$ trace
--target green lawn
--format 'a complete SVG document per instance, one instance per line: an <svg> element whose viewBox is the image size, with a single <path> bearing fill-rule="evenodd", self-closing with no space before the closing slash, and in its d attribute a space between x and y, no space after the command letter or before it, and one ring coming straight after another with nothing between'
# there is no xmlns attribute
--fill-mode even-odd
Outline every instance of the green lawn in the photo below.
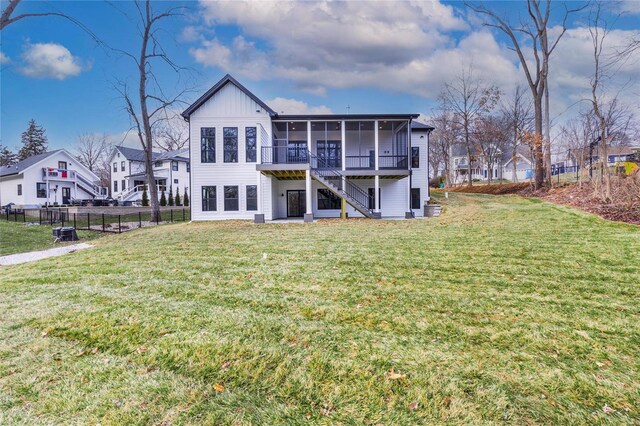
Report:
<svg viewBox="0 0 640 426"><path fill-rule="evenodd" d="M255 225L245 222L175 224L96 239L96 248L34 263L0 268L0 424L283 424L405 425L416 424L638 424L640 417L640 227L606 221L578 211L520 197L451 194L442 216L436 219L404 221L328 221L312 224Z"/></svg>
<svg viewBox="0 0 640 426"><path fill-rule="evenodd" d="M0 219L0 256L11 254L58 247L68 243L58 243L54 244L52 234L52 227L45 225L37 225L28 226L21 222L13 222ZM100 237L100 233L88 231L78 231L78 235L81 241L91 240Z"/></svg>

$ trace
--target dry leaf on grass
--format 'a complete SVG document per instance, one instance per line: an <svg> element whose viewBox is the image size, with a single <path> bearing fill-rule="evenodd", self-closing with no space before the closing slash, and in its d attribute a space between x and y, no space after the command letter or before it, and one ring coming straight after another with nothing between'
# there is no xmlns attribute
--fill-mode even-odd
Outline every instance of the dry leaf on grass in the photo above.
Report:
<svg viewBox="0 0 640 426"><path fill-rule="evenodd" d="M390 380L400 380L406 378L406 374L403 374L395 372L391 369L385 373L385 376Z"/></svg>
<svg viewBox="0 0 640 426"><path fill-rule="evenodd" d="M408 409L411 411L413 411L417 410L419 405L417 401L415 401L408 405Z"/></svg>
<svg viewBox="0 0 640 426"><path fill-rule="evenodd" d="M222 392L226 389L225 388L222 384L217 383L213 385L213 389L217 392Z"/></svg>
<svg viewBox="0 0 640 426"><path fill-rule="evenodd" d="M609 414L615 413L615 410L610 407L606 404L605 404L602 409L604 413Z"/></svg>

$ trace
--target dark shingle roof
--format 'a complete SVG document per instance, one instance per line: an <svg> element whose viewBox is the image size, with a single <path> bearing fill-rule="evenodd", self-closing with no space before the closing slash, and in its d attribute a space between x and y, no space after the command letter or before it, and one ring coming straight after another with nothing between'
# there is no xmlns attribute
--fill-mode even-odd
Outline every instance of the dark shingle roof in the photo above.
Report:
<svg viewBox="0 0 640 426"><path fill-rule="evenodd" d="M242 91L259 105L272 116L276 116L276 113L254 94L247 89L230 75L227 74L217 83L183 112L181 115L188 121L191 114L226 85L228 83L232 84Z"/></svg>
<svg viewBox="0 0 640 426"><path fill-rule="evenodd" d="M58 150L55 150L32 156L28 158L10 166L4 166L0 167L0 177L12 175L20 173L29 167L41 161L58 152L62 151L62 149Z"/></svg>
<svg viewBox="0 0 640 426"><path fill-rule="evenodd" d="M412 121L411 123L411 127L412 131L431 131L435 129L434 127L417 121Z"/></svg>
<svg viewBox="0 0 640 426"><path fill-rule="evenodd" d="M159 152L154 152L152 157L153 161L168 160L174 160L189 161L188 156L188 149L183 149L165 152L157 153ZM122 153L127 160L140 162L144 162L144 151L140 149L131 148L122 146L115 147Z"/></svg>

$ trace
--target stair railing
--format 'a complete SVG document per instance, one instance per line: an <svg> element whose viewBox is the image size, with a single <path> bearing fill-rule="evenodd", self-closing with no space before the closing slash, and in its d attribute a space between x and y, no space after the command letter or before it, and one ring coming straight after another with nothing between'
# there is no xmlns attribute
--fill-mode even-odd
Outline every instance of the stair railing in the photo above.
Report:
<svg viewBox="0 0 640 426"><path fill-rule="evenodd" d="M371 198L368 193L356 185L346 179L344 175L337 169L329 165L326 159L318 157L309 150L310 166L312 171L326 180L338 190L344 193L353 201L360 205L364 209L372 213L374 211L369 207L371 204ZM333 183L337 181L339 183Z"/></svg>

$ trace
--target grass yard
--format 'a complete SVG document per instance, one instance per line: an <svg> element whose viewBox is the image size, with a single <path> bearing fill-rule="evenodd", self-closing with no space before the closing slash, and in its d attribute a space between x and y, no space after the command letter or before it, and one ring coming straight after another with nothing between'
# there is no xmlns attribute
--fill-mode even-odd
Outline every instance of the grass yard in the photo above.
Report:
<svg viewBox="0 0 640 426"><path fill-rule="evenodd" d="M52 227L47 225L27 226L21 222L13 222L0 219L0 256L11 254L40 250L57 247L61 245L77 243L78 242L66 243L58 243L54 244L52 234ZM97 238L103 235L99 234L101 233L88 231L77 231L79 237L81 242Z"/></svg>
<svg viewBox="0 0 640 426"><path fill-rule="evenodd" d="M327 221L314 224L274 224L258 226L245 222L175 224L96 239L96 248L34 263L0 268L0 424L227 424L232 425L339 424L349 425L470 424L638 424L640 417L640 227L610 222L569 208L514 196L450 194L443 216L428 220L394 221Z"/></svg>

